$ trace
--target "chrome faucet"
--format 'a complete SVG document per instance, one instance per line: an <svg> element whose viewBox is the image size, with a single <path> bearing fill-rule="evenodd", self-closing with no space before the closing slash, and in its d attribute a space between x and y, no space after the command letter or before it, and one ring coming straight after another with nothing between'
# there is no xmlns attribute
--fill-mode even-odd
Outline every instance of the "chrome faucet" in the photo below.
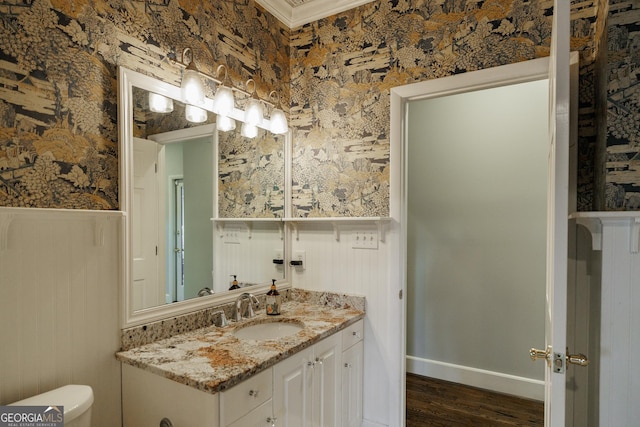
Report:
<svg viewBox="0 0 640 427"><path fill-rule="evenodd" d="M248 306L246 312L246 318L251 318L255 316L254 309L253 311L252 303L259 304L258 300L253 294L247 293L242 293L236 300L234 313L235 315L234 321L240 321L242 318L241 306L244 299L248 299Z"/></svg>

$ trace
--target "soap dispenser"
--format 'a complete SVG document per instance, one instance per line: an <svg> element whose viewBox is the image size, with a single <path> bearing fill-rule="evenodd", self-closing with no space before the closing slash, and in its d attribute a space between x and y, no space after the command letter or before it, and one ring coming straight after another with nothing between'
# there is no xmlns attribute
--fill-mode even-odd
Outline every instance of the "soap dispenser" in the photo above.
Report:
<svg viewBox="0 0 640 427"><path fill-rule="evenodd" d="M233 280L229 289L229 290L233 290L241 288L240 287L236 278L236 275L232 275L233 279Z"/></svg>
<svg viewBox="0 0 640 427"><path fill-rule="evenodd" d="M277 315L281 314L280 312L281 302L281 298L280 294L277 290L275 284L276 280L272 278L272 284L270 290L267 292L265 304L266 308L266 315Z"/></svg>

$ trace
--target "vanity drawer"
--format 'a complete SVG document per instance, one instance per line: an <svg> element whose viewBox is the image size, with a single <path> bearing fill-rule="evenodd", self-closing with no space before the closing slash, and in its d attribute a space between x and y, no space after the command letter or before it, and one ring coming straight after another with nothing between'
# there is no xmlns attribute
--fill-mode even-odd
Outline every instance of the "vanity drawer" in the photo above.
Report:
<svg viewBox="0 0 640 427"><path fill-rule="evenodd" d="M221 393L221 407L222 425L225 427L272 398L272 381L273 383L272 369L266 369L264 371Z"/></svg>
<svg viewBox="0 0 640 427"><path fill-rule="evenodd" d="M226 427L264 427L272 425L271 421L275 422L272 417L272 401L270 398L269 400L228 426Z"/></svg>
<svg viewBox="0 0 640 427"><path fill-rule="evenodd" d="M364 323L363 319L353 324L346 328L342 332L342 346L344 350L345 350L363 339Z"/></svg>

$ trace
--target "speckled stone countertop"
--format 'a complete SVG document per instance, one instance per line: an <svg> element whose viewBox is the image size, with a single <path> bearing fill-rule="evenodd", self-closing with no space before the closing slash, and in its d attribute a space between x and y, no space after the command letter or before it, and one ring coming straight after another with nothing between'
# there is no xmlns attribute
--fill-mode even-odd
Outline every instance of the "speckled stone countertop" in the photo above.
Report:
<svg viewBox="0 0 640 427"><path fill-rule="evenodd" d="M306 302L289 301L283 304L281 316L268 316L263 312L250 319L239 322L230 322L229 326L223 327L210 326L181 334L117 353L116 358L120 361L209 393L215 393L227 389L286 358L356 322L364 317L364 311L350 308L334 308ZM268 340L256 340L240 339L233 335L233 329L251 324L271 321L304 322L304 328L299 332L280 339Z"/></svg>

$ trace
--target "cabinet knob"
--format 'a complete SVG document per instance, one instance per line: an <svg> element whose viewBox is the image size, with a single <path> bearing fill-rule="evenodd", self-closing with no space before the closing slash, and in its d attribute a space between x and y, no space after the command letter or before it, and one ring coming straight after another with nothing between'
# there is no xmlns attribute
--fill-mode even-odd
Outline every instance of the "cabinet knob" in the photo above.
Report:
<svg viewBox="0 0 640 427"><path fill-rule="evenodd" d="M259 390L250 390L249 392L249 396L256 398L257 398L259 394Z"/></svg>
<svg viewBox="0 0 640 427"><path fill-rule="evenodd" d="M344 363L344 367L346 368L350 368L353 366L349 363Z"/></svg>
<svg viewBox="0 0 640 427"><path fill-rule="evenodd" d="M277 419L276 417L268 417L267 420L268 423L271 423L271 427L276 427L276 423Z"/></svg>
<svg viewBox="0 0 640 427"><path fill-rule="evenodd" d="M170 419L166 418L163 418L160 422L159 426L162 427L173 427L173 425Z"/></svg>
<svg viewBox="0 0 640 427"><path fill-rule="evenodd" d="M324 364L323 363L323 360L319 358L316 358L315 361L317 363L320 365Z"/></svg>

